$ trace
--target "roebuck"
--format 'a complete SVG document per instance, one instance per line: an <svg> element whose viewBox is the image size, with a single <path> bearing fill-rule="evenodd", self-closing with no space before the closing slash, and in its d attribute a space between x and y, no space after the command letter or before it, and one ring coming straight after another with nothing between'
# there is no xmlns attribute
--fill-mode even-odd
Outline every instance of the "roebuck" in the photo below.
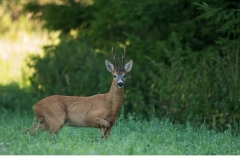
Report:
<svg viewBox="0 0 240 160"><path fill-rule="evenodd" d="M113 76L112 84L110 89L108 93L103 94L99 94L88 97L69 96L55 95L47 97L41 100L34 105L33 108L36 118L35 122L32 127L27 130L31 133L35 133L37 129L41 131L48 130L50 134L57 134L58 132L65 123L71 126L82 127L90 127L99 128L101 132L101 137L105 138L109 137L111 128L117 120L119 108L121 107L123 97L124 85L126 79L126 75L131 69L134 61L130 60L124 67L124 60L126 52L124 47L124 54L122 54L122 65L119 67L116 58L116 54L114 54L112 49L112 54L114 62L114 65L107 60L105 60L106 68Z"/></svg>

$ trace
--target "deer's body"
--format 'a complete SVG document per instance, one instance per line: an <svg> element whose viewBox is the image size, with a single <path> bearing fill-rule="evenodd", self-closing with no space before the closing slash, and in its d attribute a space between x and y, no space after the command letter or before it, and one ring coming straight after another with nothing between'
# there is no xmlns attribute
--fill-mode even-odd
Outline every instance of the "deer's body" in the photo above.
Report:
<svg viewBox="0 0 240 160"><path fill-rule="evenodd" d="M110 131L117 119L118 115L119 108L121 107L123 95L123 85L125 81L125 77L126 73L130 71L132 66L132 61L130 61L126 64L125 68L117 68L116 60L114 54L113 56L115 63L115 67L109 62L107 60L105 61L107 68L114 76L111 87L108 93L103 94L99 94L87 97L69 96L55 95L47 97L41 100L34 105L33 108L36 118L34 125L27 130L33 133L38 129L41 131L48 130L50 134L57 134L58 132L65 123L71 126L82 127L92 127L101 129L102 137L106 138L110 135Z"/></svg>

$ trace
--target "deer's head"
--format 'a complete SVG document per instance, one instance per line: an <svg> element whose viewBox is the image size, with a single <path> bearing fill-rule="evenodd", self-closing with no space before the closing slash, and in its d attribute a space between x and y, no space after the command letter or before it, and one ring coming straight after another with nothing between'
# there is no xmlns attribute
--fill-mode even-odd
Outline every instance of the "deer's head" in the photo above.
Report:
<svg viewBox="0 0 240 160"><path fill-rule="evenodd" d="M118 88L122 88L124 85L126 78L126 74L131 70L133 63L133 62L131 59L124 67L124 59L126 54L125 47L124 49L124 53L122 55L122 65L120 66L119 67L116 59L116 54L113 54L113 48L112 50L112 54L114 62L114 65L110 62L107 60L105 60L105 63L107 68L110 73L112 73L114 81L116 82Z"/></svg>

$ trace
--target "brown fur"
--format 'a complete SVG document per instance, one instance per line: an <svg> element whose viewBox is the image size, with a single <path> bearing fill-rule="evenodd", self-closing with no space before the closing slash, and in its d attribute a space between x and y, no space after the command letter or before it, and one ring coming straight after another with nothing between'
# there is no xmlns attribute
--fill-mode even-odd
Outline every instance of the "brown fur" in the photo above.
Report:
<svg viewBox="0 0 240 160"><path fill-rule="evenodd" d="M99 128L101 132L101 137L109 138L111 128L117 120L119 108L121 107L124 88L118 88L118 84L117 79L114 78L109 92L104 94L99 94L88 97L67 96L57 95L50 96L43 99L36 103L33 107L34 112L36 117L36 120L33 126L27 130L31 133L35 133L37 129L41 131L48 130L50 134L57 134L58 132L65 123L71 126L82 127L90 127ZM113 75L117 74L116 67L114 68L110 62L106 61L107 68ZM130 71L132 66L132 62L131 60L130 69L123 69L120 76ZM125 68L130 67L126 65Z"/></svg>

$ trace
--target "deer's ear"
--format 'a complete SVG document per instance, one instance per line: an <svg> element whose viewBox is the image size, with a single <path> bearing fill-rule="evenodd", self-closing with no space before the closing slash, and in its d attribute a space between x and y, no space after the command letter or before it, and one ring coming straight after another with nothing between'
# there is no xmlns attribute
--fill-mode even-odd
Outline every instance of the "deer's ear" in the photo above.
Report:
<svg viewBox="0 0 240 160"><path fill-rule="evenodd" d="M112 63L107 60L105 60L106 67L108 70L108 71L112 73L114 71L114 67Z"/></svg>
<svg viewBox="0 0 240 160"><path fill-rule="evenodd" d="M125 72L129 72L131 70L133 63L133 61L131 59L125 66Z"/></svg>

